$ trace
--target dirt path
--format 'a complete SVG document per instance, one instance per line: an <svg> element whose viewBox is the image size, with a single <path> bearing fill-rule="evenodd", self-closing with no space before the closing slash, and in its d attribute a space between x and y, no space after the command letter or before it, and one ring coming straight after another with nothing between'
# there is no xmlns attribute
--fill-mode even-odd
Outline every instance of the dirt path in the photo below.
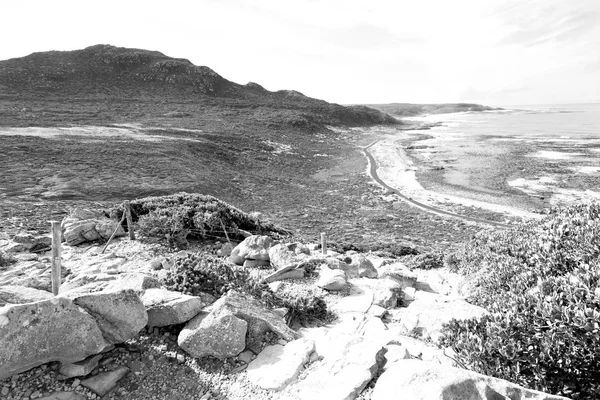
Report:
<svg viewBox="0 0 600 400"><path fill-rule="evenodd" d="M371 176L377 183L396 194L404 201L424 211L436 214L437 215L447 216L460 219L465 222L472 222L481 223L501 228L510 228L510 225L498 222L481 219L457 214L450 212L418 202L400 192L399 190L392 187L387 184L378 176L377 171L378 166L376 161L372 154L367 150L378 142L377 140L367 146L362 148L363 151L367 157L369 162L369 172Z"/></svg>

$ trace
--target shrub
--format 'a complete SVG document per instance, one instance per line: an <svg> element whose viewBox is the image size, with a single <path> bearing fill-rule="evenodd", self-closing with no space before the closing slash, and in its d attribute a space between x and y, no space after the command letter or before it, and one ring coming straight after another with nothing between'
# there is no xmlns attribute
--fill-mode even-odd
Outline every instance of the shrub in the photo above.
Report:
<svg viewBox="0 0 600 400"><path fill-rule="evenodd" d="M12 264L16 263L17 260L11 255L1 250L0 251L0 268L5 268Z"/></svg>
<svg viewBox="0 0 600 400"><path fill-rule="evenodd" d="M530 388L577 398L596 398L600 389L600 312L600 205L590 204L555 210L553 215L541 221L528 223L506 232L480 234L452 256L456 270L466 273L477 273L479 289L471 301L489 310L491 314L480 321L453 321L447 327L442 344L454 348L461 363L479 372L509 380Z"/></svg>
<svg viewBox="0 0 600 400"><path fill-rule="evenodd" d="M410 255L402 257L401 261L405 263L408 268L412 269L417 268L426 270L431 269L435 269L440 268L444 266L444 258L442 253L423 253L425 254L414 255Z"/></svg>
<svg viewBox="0 0 600 400"><path fill-rule="evenodd" d="M224 228L229 236L235 238L243 238L239 230L247 231L254 233L288 234L288 232L269 223L262 222L257 218L246 213L212 196L182 192L174 195L143 198L131 201L131 205L133 220L138 222L141 233L146 235L164 237L168 239L169 243L177 247L185 247L188 236L204 238L220 238L225 237ZM110 210L110 214L116 218L121 218L123 211L120 206Z"/></svg>
<svg viewBox="0 0 600 400"><path fill-rule="evenodd" d="M233 289L246 293L261 301L268 308L285 307L289 310L287 318L288 323L295 319L303 323L318 320L327 320L330 316L323 298L324 293L318 289L284 285L283 289L274 294L267 284L252 276L248 269L226 263L219 257L197 253L176 257L173 266L162 279L162 283L169 289L192 295L199 295L203 293L208 293L218 298Z"/></svg>

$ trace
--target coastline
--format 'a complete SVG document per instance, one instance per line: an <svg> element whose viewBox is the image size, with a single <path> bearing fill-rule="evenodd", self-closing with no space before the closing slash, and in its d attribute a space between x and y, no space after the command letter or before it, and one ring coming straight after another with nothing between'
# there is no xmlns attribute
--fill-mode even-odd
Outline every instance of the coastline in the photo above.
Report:
<svg viewBox="0 0 600 400"><path fill-rule="evenodd" d="M399 190L406 196L419 202L451 213L487 219L495 221L508 222L525 219L539 218L539 214L534 213L525 208L516 207L498 196L494 196L464 187L459 191L450 190L426 174L427 165L419 160L409 155L406 148L420 140L420 136L424 135L423 131L417 131L397 130L393 132L387 130L374 132L379 140L369 149L378 164L378 173L381 179L391 186Z"/></svg>

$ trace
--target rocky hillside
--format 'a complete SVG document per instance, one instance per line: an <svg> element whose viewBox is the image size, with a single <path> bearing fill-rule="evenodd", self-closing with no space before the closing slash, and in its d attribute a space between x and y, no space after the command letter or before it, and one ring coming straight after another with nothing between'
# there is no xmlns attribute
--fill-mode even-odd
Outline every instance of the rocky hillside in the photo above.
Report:
<svg viewBox="0 0 600 400"><path fill-rule="evenodd" d="M304 110L312 120L323 123L356 125L388 123L396 123L394 119L378 111L361 106L346 107L311 98L292 90L269 91L254 82L242 85L227 80L208 67L194 65L189 60L172 58L156 51L115 47L108 45L98 45L75 51L55 51L35 53L25 57L0 61L0 97L66 98L79 100L126 99L189 102L203 101L208 98L224 100L221 105L228 108L253 107L268 105L274 108Z"/></svg>

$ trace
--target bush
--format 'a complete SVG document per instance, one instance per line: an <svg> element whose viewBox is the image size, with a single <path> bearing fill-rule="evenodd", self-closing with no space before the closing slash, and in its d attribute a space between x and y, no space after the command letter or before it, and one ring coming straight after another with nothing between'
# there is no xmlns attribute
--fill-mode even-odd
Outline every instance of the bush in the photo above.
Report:
<svg viewBox="0 0 600 400"><path fill-rule="evenodd" d="M509 380L530 388L577 398L597 398L600 388L600 319L600 205L590 204L555 210L553 215L541 221L532 222L505 232L479 234L475 239L453 254L451 262L458 271L465 273L476 273L480 288L471 301L489 310L491 314L480 321L454 321L448 325L442 344L454 348L461 363L479 372Z"/></svg>
<svg viewBox="0 0 600 400"><path fill-rule="evenodd" d="M401 261L405 263L408 268L413 269L417 268L426 270L433 269L442 268L444 265L444 257L442 253L426 253L424 254L414 255L410 255L402 257Z"/></svg>
<svg viewBox="0 0 600 400"><path fill-rule="evenodd" d="M1 250L0 251L0 268L5 268L12 264L16 263L17 260L11 255Z"/></svg>
<svg viewBox="0 0 600 400"><path fill-rule="evenodd" d="M295 319L303 323L318 320L327 320L330 316L321 290L309 288L284 286L284 289L274 293L267 284L252 276L247 268L226 264L222 258L210 255L203 255L198 253L175 257L173 268L167 271L162 283L169 289L192 295L198 296L202 293L208 293L218 298L233 289L246 293L261 301L268 308L285 307L289 310L287 318L289 324Z"/></svg>
<svg viewBox="0 0 600 400"><path fill-rule="evenodd" d="M242 239L243 235L238 231L242 230L260 234L267 233L284 235L289 233L269 223L261 222L256 218L212 196L182 192L174 195L143 198L131 201L131 205L133 220L138 222L140 233L150 236L156 236L167 239L172 246L179 247L186 247L188 236L203 238L224 238L224 228L230 237ZM121 218L123 211L120 206L110 210L110 214L116 218Z"/></svg>

